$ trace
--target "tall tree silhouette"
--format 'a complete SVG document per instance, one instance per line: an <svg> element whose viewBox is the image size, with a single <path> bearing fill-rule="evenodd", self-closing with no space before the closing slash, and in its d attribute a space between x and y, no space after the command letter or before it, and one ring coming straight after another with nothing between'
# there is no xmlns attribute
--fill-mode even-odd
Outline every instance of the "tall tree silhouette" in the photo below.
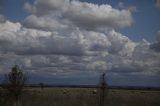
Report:
<svg viewBox="0 0 160 106"><path fill-rule="evenodd" d="M21 69L16 65L15 65L8 74L5 75L4 83L3 84L3 88L7 90L8 96L12 98L14 102L14 106L16 106L23 91L25 84L27 80L27 77Z"/></svg>
<svg viewBox="0 0 160 106"><path fill-rule="evenodd" d="M40 84L39 82L39 85L43 91L44 85L45 84L41 82Z"/></svg>
<svg viewBox="0 0 160 106"><path fill-rule="evenodd" d="M100 95L99 93L100 98L99 102L99 106L104 106L105 105L106 91L107 87L107 83L105 78L106 74L104 73L103 73L100 78L100 89L99 87L100 91Z"/></svg>

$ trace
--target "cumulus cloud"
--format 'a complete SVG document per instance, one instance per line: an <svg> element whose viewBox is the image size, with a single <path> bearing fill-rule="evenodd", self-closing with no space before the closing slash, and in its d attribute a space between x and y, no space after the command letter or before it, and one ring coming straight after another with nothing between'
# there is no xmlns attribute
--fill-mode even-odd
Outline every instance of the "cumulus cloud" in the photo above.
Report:
<svg viewBox="0 0 160 106"><path fill-rule="evenodd" d="M33 29L29 29L25 28L19 23L15 23L8 21L4 22L6 23L1 23L0 32L1 30L0 39L0 44L1 44L0 48L1 52L0 53L3 55L7 54L11 54L24 57L33 56L32 58L16 59L14 60L17 61L21 61L19 62L24 64L22 65L28 67L38 67L43 66L43 65L48 67L54 65L48 65L53 62L48 61L48 63L44 57L47 55L62 55L59 60L63 61L59 64L65 63L66 65L68 62L72 62L72 58L71 60L66 58L67 57L61 57L64 55L75 56L96 56L100 59L108 54L108 51L112 44L114 40L113 41L110 39L117 39L117 37L108 38L110 37L108 36L117 35L119 39L124 36L120 34L119 34L112 30L114 34L107 32L109 33L103 33L91 31L81 30L73 30L67 35L59 35L62 33L56 32L44 31ZM91 62L90 65L87 65L86 68L92 67L89 69L92 69L103 66L103 71L105 67L104 60L102 63L100 60L96 62L96 61L91 58L90 62L91 61L94 61L94 63ZM78 65L82 65L86 60L88 58L86 58L80 62L83 62L81 63L77 63ZM36 58L35 59L36 55L41 55L41 57ZM125 45L127 44L123 43L120 45ZM39 59L43 59L41 60L41 64ZM74 59L73 61L78 61ZM80 66L75 65L78 67ZM119 51L121 51L120 48ZM73 68L73 66L70 67ZM121 44L116 44L119 45Z"/></svg>
<svg viewBox="0 0 160 106"><path fill-rule="evenodd" d="M59 36L55 33L42 31L40 30L28 29L21 27L22 26L18 23L12 23L8 21L6 23L1 25L1 32L0 37L1 49L3 49L3 52L14 52L17 54L22 54L20 55L29 54L62 54L69 54L78 55L82 53L81 49L82 49L79 43L76 39L71 36L72 37L65 37ZM11 46L9 45L12 44Z"/></svg>
<svg viewBox="0 0 160 106"><path fill-rule="evenodd" d="M116 70L120 70L119 73L126 71L130 71L130 72L134 71L143 72L141 71L147 72L151 74L157 73L160 68L159 60L160 56L157 52L150 49L151 44L145 40L141 42L135 42L131 40L127 37L120 33L119 33L112 29L105 32L99 32L87 30L78 29L74 30L69 29L70 32L66 31L62 32L59 30L52 31L46 30L46 31L38 29L29 29L25 27L19 23L14 23L7 20L6 22L0 24L0 32L1 30L0 39L0 62L2 67L1 70L6 69L6 67L10 68L13 64L19 64L27 70L28 70L32 73L38 73L41 75L53 75L57 76L57 75L66 77L70 75L77 75L81 73L82 77L85 72L87 76L90 73L98 73L103 71ZM154 71L151 70L154 69Z"/></svg>
<svg viewBox="0 0 160 106"><path fill-rule="evenodd" d="M25 28L19 23L13 23L9 21L6 21L6 23L2 23L0 28L1 32L0 36L1 46L0 46L4 53L9 52L15 52L15 54L27 55L32 54L57 54L78 55L98 55L96 54L103 51L104 52L115 53L123 55L130 55L133 50L135 46L134 42L133 42L126 37L121 34L116 32L113 30L111 30L105 33L98 32L92 31L82 30L76 29L78 30L70 30L71 32L67 34L65 33L54 32L37 30L35 29L29 29ZM12 44L12 46L8 45Z"/></svg>
<svg viewBox="0 0 160 106"><path fill-rule="evenodd" d="M152 44L145 40L138 42L133 41L126 36L116 31L115 28L127 27L131 25L133 21L132 14L132 10L128 9L129 8L116 9L111 6L107 4L101 5L92 4L92 3L81 2L77 0L37 0L32 4L26 3L25 8L32 14L25 18L23 25L19 22L15 23L7 20L0 15L0 67L1 67L0 72L2 73L6 70L11 68L15 64L19 64L26 70L34 74L44 75L51 76L80 76L95 75L102 72L107 71L118 74L125 72L130 72L130 74L134 74L134 71L143 73L156 74L160 68L160 56L158 50L160 40L158 38L156 43ZM2 22L1 20L6 20ZM115 72L114 70L119 71Z"/></svg>
<svg viewBox="0 0 160 106"><path fill-rule="evenodd" d="M109 5L100 5L100 6L92 4L87 3L83 3L79 2L75 1L77 2L71 2L71 6L69 6L68 11L65 12L64 15L65 16L74 23L78 25L86 27L87 25L87 28L94 27L122 27L129 26L131 25L133 20L132 21L132 16L130 11L128 10L118 10L113 8Z"/></svg>
<svg viewBox="0 0 160 106"><path fill-rule="evenodd" d="M68 25L69 24L74 26L75 27L77 26L82 28L89 29L100 29L105 27L106 28L111 28L122 27L131 26L133 22L132 14L130 10L128 9L124 9L120 10L112 8L113 7L107 4L103 5L98 5L90 3L83 2L72 0L71 1L67 0L62 0L58 1L54 0L44 0L46 1L41 0L37 0L32 4L26 3L25 5L25 9L27 9L30 13L34 14L33 16L29 16L26 20L25 25L28 27L32 26L36 26L39 28L35 20L40 21L39 24L39 25L44 27L46 24L46 27L50 26L49 24L53 22L54 23L58 18L62 26ZM42 23L44 23L44 20L47 20L45 24L43 26ZM56 22L54 28L57 24L58 25L60 24ZM50 19L44 18L47 17L45 16L50 17ZM41 18L37 18L37 16L39 17ZM62 25L63 22L64 25Z"/></svg>
<svg viewBox="0 0 160 106"><path fill-rule="evenodd" d="M61 20L57 18L55 19L51 17L45 17L47 16L43 17L39 17L35 15L30 15L32 16L28 16L25 20L24 25L29 28L33 28L42 30L51 31L64 30L68 28L69 26L70 25L66 25L65 22L59 21Z"/></svg>
<svg viewBox="0 0 160 106"><path fill-rule="evenodd" d="M134 51L134 49L136 45L136 43L132 41L127 37L121 34L116 32L113 30L111 31L110 32L108 37L110 42L112 42L110 47L109 48L109 53L113 54L117 54L127 56L131 56L133 51Z"/></svg>
<svg viewBox="0 0 160 106"><path fill-rule="evenodd" d="M150 48L150 44L151 45L148 41L144 40L143 41L139 43L135 49L133 55L134 53L133 58L134 56L133 61L133 65L138 68L142 70L147 70L145 71L153 74L158 74L156 73L160 70L160 66L159 62L160 64L159 58L160 60L160 54L157 52L151 50Z"/></svg>

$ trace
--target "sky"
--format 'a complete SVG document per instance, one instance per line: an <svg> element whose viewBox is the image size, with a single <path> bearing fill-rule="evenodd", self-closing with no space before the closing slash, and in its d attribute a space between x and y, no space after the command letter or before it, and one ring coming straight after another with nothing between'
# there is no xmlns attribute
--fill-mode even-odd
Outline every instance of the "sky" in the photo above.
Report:
<svg viewBox="0 0 160 106"><path fill-rule="evenodd" d="M104 71L106 74L106 78L109 85L118 85L141 86L160 86L160 7L160 0L140 0L142 1L134 0L0 0L0 73L1 79L4 74L9 72L11 68L16 64L20 66L30 77L30 83L37 83L41 82L53 84L98 84L99 77Z"/></svg>

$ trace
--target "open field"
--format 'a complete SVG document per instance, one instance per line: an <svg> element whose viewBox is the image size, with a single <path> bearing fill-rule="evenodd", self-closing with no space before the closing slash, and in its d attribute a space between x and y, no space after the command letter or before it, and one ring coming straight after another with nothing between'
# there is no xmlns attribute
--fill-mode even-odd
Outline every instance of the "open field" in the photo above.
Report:
<svg viewBox="0 0 160 106"><path fill-rule="evenodd" d="M44 89L38 88L27 88L24 93L20 100L20 106L99 106L99 90L95 88L42 88ZM160 91L156 91L136 90L125 90L111 89L107 91L105 95L105 106L160 106ZM1 90L0 97L0 106L12 106L12 102L5 94L3 90Z"/></svg>

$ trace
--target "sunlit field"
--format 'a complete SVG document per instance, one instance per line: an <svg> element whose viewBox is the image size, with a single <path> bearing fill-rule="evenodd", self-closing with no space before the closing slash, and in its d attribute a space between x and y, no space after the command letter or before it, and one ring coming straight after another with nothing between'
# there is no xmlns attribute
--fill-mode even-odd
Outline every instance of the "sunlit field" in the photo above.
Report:
<svg viewBox="0 0 160 106"><path fill-rule="evenodd" d="M42 88L27 88L21 97L19 102L19 106L99 106L99 90L95 88ZM112 90L107 90L105 96L105 106L160 106L160 91L156 91L136 90L122 90L110 89ZM8 97L10 96L5 95L5 91L1 90L0 97L0 106L12 106L13 104L12 100Z"/></svg>

